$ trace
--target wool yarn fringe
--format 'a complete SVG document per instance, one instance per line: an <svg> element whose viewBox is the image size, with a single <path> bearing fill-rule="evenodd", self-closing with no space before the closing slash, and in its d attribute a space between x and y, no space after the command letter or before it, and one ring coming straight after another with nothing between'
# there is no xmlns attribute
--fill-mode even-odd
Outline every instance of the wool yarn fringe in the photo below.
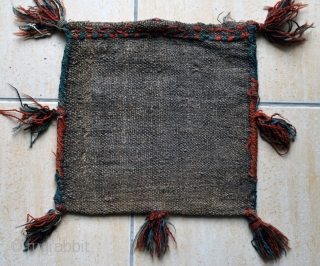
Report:
<svg viewBox="0 0 320 266"><path fill-rule="evenodd" d="M27 216L27 223L21 226L25 226L24 231L26 238L24 245L25 248L24 251L27 251L31 249L35 249L38 245L42 244L53 231L56 227L56 226L61 220L62 213L65 212L65 208L61 203L55 210L51 209L44 216L39 218L35 218L29 214Z"/></svg>
<svg viewBox="0 0 320 266"><path fill-rule="evenodd" d="M168 220L169 218L169 214L166 210L161 212L153 212L147 215L145 223L142 226L137 234L136 239L136 250L143 251L148 250L153 258L154 252L158 258L162 257L166 252L169 248L168 242L170 235L176 244L176 241L167 224L172 225Z"/></svg>
<svg viewBox="0 0 320 266"><path fill-rule="evenodd" d="M66 22L64 19L65 13L65 8L62 1L56 0L35 0L36 7L30 7L27 9L23 7L19 6L17 8L13 7L13 11L16 16L16 20L25 24L19 26L20 32L16 33L17 36L21 36L27 39L32 38L41 38L49 36L60 29L62 29Z"/></svg>
<svg viewBox="0 0 320 266"><path fill-rule="evenodd" d="M30 106L27 104L23 104L20 95L18 91L15 87L11 87L16 90L20 101L21 106L20 110L15 109L5 110L0 110L0 114L9 117L13 118L19 121L19 125L13 128L13 131L16 131L23 127L25 131L29 130L31 135L30 148L35 142L41 134L45 132L51 124L52 120L58 116L65 116L66 114L63 108L54 109L50 109L48 106L44 106L37 102L35 99L28 95L24 95L29 98L33 101L36 106ZM12 113L22 114L22 116L18 117Z"/></svg>
<svg viewBox="0 0 320 266"><path fill-rule="evenodd" d="M295 0L282 0L277 2L274 7L266 7L263 9L268 10L268 14L266 19L264 23L258 25L258 31L263 33L264 36L268 41L282 45L294 45L303 43L306 39L302 36L305 31L313 26L313 24L309 25L306 23L300 26L295 20L299 13L301 9L307 6L307 4L295 3ZM287 26L287 30L283 30L283 26Z"/></svg>
<svg viewBox="0 0 320 266"><path fill-rule="evenodd" d="M253 234L253 239L251 243L256 250L263 259L267 261L272 261L280 259L283 254L286 254L286 251L290 249L288 244L289 240L285 235L273 226L269 224L262 221L253 210L247 208L245 215L249 222L249 226Z"/></svg>
<svg viewBox="0 0 320 266"><path fill-rule="evenodd" d="M253 117L256 121L256 124L259 129L260 133L262 139L269 143L276 151L280 155L284 155L289 152L291 141L294 141L297 134L296 128L292 125L280 115L276 113L270 117L264 113L260 110L255 113Z"/></svg>

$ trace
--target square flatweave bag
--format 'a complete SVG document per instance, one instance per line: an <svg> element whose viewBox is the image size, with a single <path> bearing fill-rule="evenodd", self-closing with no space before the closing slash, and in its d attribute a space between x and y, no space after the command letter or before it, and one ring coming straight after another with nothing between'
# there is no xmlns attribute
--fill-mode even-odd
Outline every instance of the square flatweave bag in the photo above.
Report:
<svg viewBox="0 0 320 266"><path fill-rule="evenodd" d="M170 230L169 213L173 215L206 216L247 216L253 235L252 245L265 260L276 260L289 249L288 238L273 226L262 221L256 214L257 152L258 128L262 138L270 143L280 155L284 155L290 149L290 143L296 135L296 130L289 122L277 114L270 117L258 109L258 87L256 49L256 32L261 33L271 42L287 45L304 42L303 32L311 26L305 24L292 31L293 20L304 5L295 4L293 0L282 0L273 7L268 7L268 15L264 25L253 21L235 22L227 18L219 25L198 23L190 24L158 19L117 23L65 22L65 6L58 0L36 1L36 6L28 9L19 7L13 9L19 21L24 23L18 35L30 38L45 37L58 30L65 31L67 42L62 63L58 108L52 110L38 103L34 106L21 103L21 110L0 110L1 114L19 119L18 129L23 126L31 131L31 146L49 126L53 118L58 120L58 146L56 156L56 174L57 190L54 198L56 208L40 218L31 217L25 225L26 237L25 250L33 249L50 235L66 211L88 215L148 214L136 238L136 247L161 257L167 251L169 236L175 240ZM288 31L280 30L287 22L290 26ZM13 116L13 111L21 112L22 117Z"/></svg>

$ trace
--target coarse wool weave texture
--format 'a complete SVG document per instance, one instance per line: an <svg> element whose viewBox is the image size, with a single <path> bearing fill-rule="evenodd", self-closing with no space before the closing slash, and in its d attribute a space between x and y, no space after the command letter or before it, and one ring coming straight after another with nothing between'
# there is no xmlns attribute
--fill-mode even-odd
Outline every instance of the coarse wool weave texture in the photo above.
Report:
<svg viewBox="0 0 320 266"><path fill-rule="evenodd" d="M69 22L72 34L67 41L60 91L60 98L67 113L62 168L64 181L59 186L63 204L69 212L88 214L99 214L146 213L150 211L167 210L170 214L195 215L244 215L247 208L256 209L255 183L249 173L252 155L246 148L250 134L249 108L250 98L247 94L251 86L251 74L254 68L249 55L255 44L254 33L249 33L250 25L227 22L221 25L189 24L155 19L129 23L105 23Z"/></svg>

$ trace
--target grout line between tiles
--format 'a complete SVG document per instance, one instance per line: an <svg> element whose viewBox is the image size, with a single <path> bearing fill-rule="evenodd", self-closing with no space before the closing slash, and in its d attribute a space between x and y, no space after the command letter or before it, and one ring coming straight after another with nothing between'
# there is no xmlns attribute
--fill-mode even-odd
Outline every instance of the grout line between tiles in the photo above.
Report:
<svg viewBox="0 0 320 266"><path fill-rule="evenodd" d="M58 102L58 99L56 98L33 98L38 102ZM16 98L6 97L0 97L0 102L20 102L19 99L15 97ZM22 102L31 102L29 103L34 102L29 98L25 98L21 97Z"/></svg>
<svg viewBox="0 0 320 266"><path fill-rule="evenodd" d="M137 21L138 19L138 1L140 0L133 0L134 2L134 11L133 9L134 15L134 21Z"/></svg>
<svg viewBox="0 0 320 266"><path fill-rule="evenodd" d="M320 107L320 102L301 102L303 101L295 102L291 102L273 101L260 101L258 108L265 107L275 107L288 108L292 107L305 108L315 108Z"/></svg>
<svg viewBox="0 0 320 266"><path fill-rule="evenodd" d="M282 108L320 108L320 102L305 102L299 101L293 102L273 101L260 101L258 108L271 108L275 107ZM44 102L53 103L57 103L59 99L55 98L33 98L40 103L46 103ZM18 102L19 104L19 100L20 99L16 98L2 97L4 98L0 98L0 103L13 103ZM27 98L22 98L22 102L32 103L31 102L33 101L31 99Z"/></svg>
<svg viewBox="0 0 320 266"><path fill-rule="evenodd" d="M135 221L134 214L131 214L130 221L130 250L129 254L130 252L129 261L129 265L132 266L134 265L134 258L133 254L134 250L134 237L135 239L134 233L134 229Z"/></svg>

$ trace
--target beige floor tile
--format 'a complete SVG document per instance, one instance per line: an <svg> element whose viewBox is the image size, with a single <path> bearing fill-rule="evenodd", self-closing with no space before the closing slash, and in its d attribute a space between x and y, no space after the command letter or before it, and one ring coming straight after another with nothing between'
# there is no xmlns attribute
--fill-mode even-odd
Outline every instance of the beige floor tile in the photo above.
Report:
<svg viewBox="0 0 320 266"><path fill-rule="evenodd" d="M55 159L52 151L56 150L56 123L52 124L47 132L38 139L31 150L29 146L29 134L22 132L12 133L11 129L16 126L16 122L6 117L0 116L0 122L2 130L0 137L0 187L1 191L0 198L1 209L0 218L0 249L1 265L25 265L29 264L38 265L127 265L129 260L129 242L130 220L129 216L95 217L66 214L57 228L40 249L26 253L22 252L24 237L20 234L21 228L14 228L25 223L28 212L35 217L43 216L49 209L54 207L53 198L56 186L54 181L55 167ZM0 103L0 109L18 108L18 103ZM56 107L52 102L49 107Z"/></svg>
<svg viewBox="0 0 320 266"><path fill-rule="evenodd" d="M0 19L0 24L1 28L0 35L0 60L1 64L0 69L0 97L11 98L17 96L6 83L9 83L16 87L22 92L29 94L37 98L57 98L60 79L61 65L65 43L65 37L63 33L57 33L49 38L44 38L40 40L29 40L25 41L13 34L18 31L18 24L14 22L14 16L12 11L12 1L7 1L1 0ZM83 21L87 20L94 21L123 21L133 20L133 0L101 1L70 0L64 1L67 12L66 19L79 20ZM33 0L15 0L13 4L17 6L20 5L24 7L33 6L34 4Z"/></svg>
<svg viewBox="0 0 320 266"><path fill-rule="evenodd" d="M262 101L320 101L320 95L319 90L320 78L318 74L320 70L319 60L320 56L320 50L316 48L320 41L320 34L316 27L306 33L308 41L299 47L285 48L273 45L269 43L262 37L258 37L258 45L257 54L259 67L258 68L260 87L260 96ZM225 12L220 16L220 21L225 13L231 12L231 17L237 21L244 20L254 20L263 23L267 15L267 11L263 10L263 6L273 6L278 0L266 0L262 1L250 0L239 1L237 0L227 0L223 1L217 0L210 1L206 0L195 1L189 0L182 0L178 1L170 0L163 1L145 0L139 0L139 19L145 19L157 17L164 19L181 21L189 23L201 22L219 24L217 20L220 13ZM318 15L320 11L320 2L316 0L302 1L310 5L300 12L299 23L312 22L316 25L320 25L320 18Z"/></svg>
<svg viewBox="0 0 320 266"><path fill-rule="evenodd" d="M289 119L292 124L296 126L298 135L289 153L281 158L265 141L259 141L258 186L258 212L263 220L274 225L289 237L292 250L280 260L279 265L316 265L320 258L319 254L320 244L318 240L320 236L320 212L317 204L320 200L319 192L320 188L318 174L320 170L319 162L320 158L320 141L318 137L320 113L320 109L286 108L281 109L263 108L269 114L279 112ZM174 244L171 240L170 251L162 260L155 259L153 265L265 265L250 243L252 236L245 218L193 218L172 216L171 221L176 227L175 235L178 243L178 248L174 248ZM135 265L147 265L153 263L149 254L135 251L134 256ZM137 216L135 223L135 233L143 223L143 217Z"/></svg>
<svg viewBox="0 0 320 266"><path fill-rule="evenodd" d="M288 254L287 259L281 262L282 265L317 265L320 258L320 212L318 206L318 202L320 202L320 188L319 177L320 167L319 163L320 159L320 141L318 134L320 127L320 108L304 109L306 108L264 108L267 114L272 114L277 111L290 120L297 130L297 135L296 140L292 145L290 152L285 156L281 157L276 155L273 149L265 141L260 141L259 154L258 176L259 180L258 191L258 202L259 214L267 221L279 227L291 240L290 245L292 249Z"/></svg>

